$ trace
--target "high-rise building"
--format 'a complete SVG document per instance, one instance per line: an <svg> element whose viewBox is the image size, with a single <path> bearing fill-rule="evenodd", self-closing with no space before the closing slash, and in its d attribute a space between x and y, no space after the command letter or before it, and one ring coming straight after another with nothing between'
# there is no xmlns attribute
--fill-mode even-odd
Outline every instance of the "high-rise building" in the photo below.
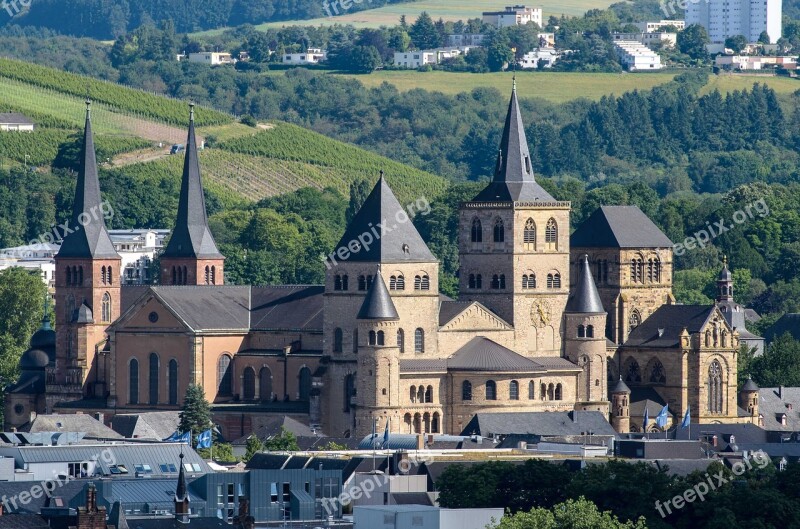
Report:
<svg viewBox="0 0 800 529"><path fill-rule="evenodd" d="M727 38L739 35L745 36L749 42L757 42L763 31L768 33L771 44L776 42L782 37L782 0L701 0L688 2L686 9L686 25L699 24L707 29L711 42L716 44L723 43Z"/></svg>

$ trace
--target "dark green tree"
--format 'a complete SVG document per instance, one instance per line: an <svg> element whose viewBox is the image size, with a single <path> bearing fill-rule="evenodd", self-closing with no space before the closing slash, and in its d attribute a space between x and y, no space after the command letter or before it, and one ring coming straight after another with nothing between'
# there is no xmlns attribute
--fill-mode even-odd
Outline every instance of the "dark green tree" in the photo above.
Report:
<svg viewBox="0 0 800 529"><path fill-rule="evenodd" d="M187 389L182 408L179 417L179 432L183 433L191 431L195 436L200 433L207 430L212 427L211 414L209 404L205 397L204 391L201 385L190 384Z"/></svg>
<svg viewBox="0 0 800 529"><path fill-rule="evenodd" d="M427 12L422 12L414 23L410 26L409 34L415 47L420 50L437 48L442 44L439 33L435 25L430 16Z"/></svg>
<svg viewBox="0 0 800 529"><path fill-rule="evenodd" d="M737 35L729 37L725 40L725 47L732 50L736 53L740 53L748 44L747 39L744 35Z"/></svg>
<svg viewBox="0 0 800 529"><path fill-rule="evenodd" d="M707 31L702 25L694 24L687 27L677 35L677 43L679 50L693 59L704 61L708 59L707 45L711 42L710 41Z"/></svg>
<svg viewBox="0 0 800 529"><path fill-rule="evenodd" d="M296 436L284 427L281 427L281 432L277 435L265 441L263 445L265 451L299 451L299 448Z"/></svg>

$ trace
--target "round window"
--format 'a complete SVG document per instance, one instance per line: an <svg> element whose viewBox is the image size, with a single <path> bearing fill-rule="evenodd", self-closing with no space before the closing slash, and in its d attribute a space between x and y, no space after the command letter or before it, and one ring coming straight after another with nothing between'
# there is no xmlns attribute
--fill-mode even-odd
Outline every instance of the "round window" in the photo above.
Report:
<svg viewBox="0 0 800 529"><path fill-rule="evenodd" d="M24 406L21 404L17 404L14 406L14 410L17 415L22 415L24 411Z"/></svg>
<svg viewBox="0 0 800 529"><path fill-rule="evenodd" d="M154 311L154 312L149 313L149 317L148 315L149 320L151 323L155 323L158 321L159 317L158 313Z"/></svg>

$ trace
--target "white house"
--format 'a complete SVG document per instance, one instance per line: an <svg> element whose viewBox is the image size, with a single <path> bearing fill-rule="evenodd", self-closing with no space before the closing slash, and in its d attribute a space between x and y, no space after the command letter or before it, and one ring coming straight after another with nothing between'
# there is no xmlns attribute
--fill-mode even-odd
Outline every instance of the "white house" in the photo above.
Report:
<svg viewBox="0 0 800 529"><path fill-rule="evenodd" d="M645 32L643 33L614 33L612 36L615 41L637 41L649 47L657 44L661 44L667 48L675 48L677 44L677 33L659 32Z"/></svg>
<svg viewBox="0 0 800 529"><path fill-rule="evenodd" d="M705 0L689 2L686 7L686 25L698 24L704 27L707 31L712 44L724 43L727 38L739 35L745 36L749 42L757 42L762 32L767 32L770 38L770 43L775 43L782 37L782 0Z"/></svg>
<svg viewBox="0 0 800 529"><path fill-rule="evenodd" d="M522 56L518 63L519 66L524 69L529 69L538 68L540 62L541 60L544 68L552 68L559 58L559 54L555 49L549 48L540 48L529 52Z"/></svg>
<svg viewBox="0 0 800 529"><path fill-rule="evenodd" d="M31 132L35 130L35 125L33 121L22 114L18 113L0 113L0 131Z"/></svg>
<svg viewBox="0 0 800 529"><path fill-rule="evenodd" d="M473 46L473 47L482 45L486 37L484 34L447 34L447 45L452 47Z"/></svg>
<svg viewBox="0 0 800 529"><path fill-rule="evenodd" d="M753 71L769 69L784 68L788 70L796 70L798 66L798 56L751 56L729 55L720 55L715 58L715 66L727 70Z"/></svg>
<svg viewBox="0 0 800 529"><path fill-rule="evenodd" d="M637 41L615 41L615 47L621 64L629 71L652 71L661 69L663 67L661 61L660 56L656 53Z"/></svg>
<svg viewBox="0 0 800 529"><path fill-rule="evenodd" d="M282 56L282 64L295 65L306 65L317 64L326 60L327 54L326 50L324 50L317 48L308 48L305 52L295 53L287 53Z"/></svg>
<svg viewBox="0 0 800 529"><path fill-rule="evenodd" d="M396 67L416 69L428 64L440 64L443 60L467 54L471 47L467 46L462 47L456 47L435 49L403 52L395 52L394 57L394 63Z"/></svg>
<svg viewBox="0 0 800 529"><path fill-rule="evenodd" d="M188 54L188 61L190 62L201 63L213 66L227 64L233 64L237 61L231 57L231 53L215 52L200 52L198 53L192 53Z"/></svg>
<svg viewBox="0 0 800 529"><path fill-rule="evenodd" d="M534 8L521 5L515 5L513 6L506 6L503 11L485 12L482 13L482 19L484 23L500 28L526 24L531 22L536 23L539 27L543 27L543 12L541 8Z"/></svg>
<svg viewBox="0 0 800 529"><path fill-rule="evenodd" d="M663 28L671 26L680 31L684 30L687 23L683 20L662 20L655 22L644 22L635 24L643 33L651 33L660 32Z"/></svg>

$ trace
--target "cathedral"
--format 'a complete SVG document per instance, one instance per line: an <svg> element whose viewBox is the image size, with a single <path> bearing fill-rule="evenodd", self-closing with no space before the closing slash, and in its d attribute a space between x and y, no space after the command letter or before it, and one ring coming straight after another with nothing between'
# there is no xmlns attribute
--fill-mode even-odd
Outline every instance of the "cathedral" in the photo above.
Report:
<svg viewBox="0 0 800 529"><path fill-rule="evenodd" d="M642 431L638 409L667 405L673 420L689 409L694 422L757 422L757 417L737 405L737 359L741 332L717 305L678 305L672 294L672 242L635 206L602 206L573 232L570 225L571 203L557 200L536 182L515 87L510 100L492 179L482 191L459 207L460 296L457 301L439 293L439 265L382 174L328 260L324 285L241 286L225 285L225 261L208 226L193 115L190 119L177 218L169 243L160 257L160 284L124 287L119 280L120 261L101 218L66 236L56 258L55 331L46 320L20 361L21 381L7 389L5 404L6 429L23 426L40 413L96 413L110 422L115 414L179 409L188 384L201 384L223 435L230 440L244 436L278 414L292 416L333 437L362 436L387 426L391 432L460 434L475 413L592 410L604 413L619 432ZM73 224L102 203L88 107L74 205ZM726 263L718 286L731 305L733 284Z"/></svg>

